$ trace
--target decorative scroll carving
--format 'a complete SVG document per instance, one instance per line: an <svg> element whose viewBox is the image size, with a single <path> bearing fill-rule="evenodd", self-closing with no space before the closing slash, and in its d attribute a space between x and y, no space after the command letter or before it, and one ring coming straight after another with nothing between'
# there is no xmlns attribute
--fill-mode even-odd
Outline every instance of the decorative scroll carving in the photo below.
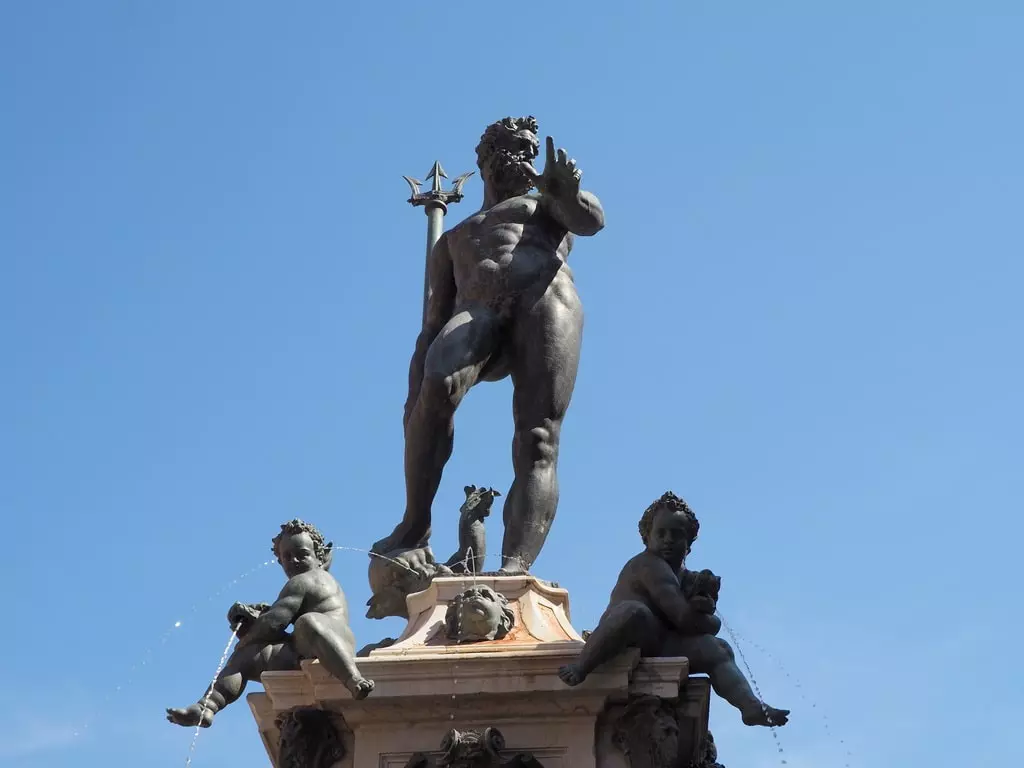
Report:
<svg viewBox="0 0 1024 768"><path fill-rule="evenodd" d="M718 762L717 748L710 732L694 720L695 715L683 699L665 699L645 694L632 696L625 702L609 703L598 722L597 754L599 766L610 748L622 754L630 768L726 768Z"/></svg>
<svg viewBox="0 0 1024 768"><path fill-rule="evenodd" d="M316 708L296 708L285 712L278 716L277 723L280 733L279 756L276 768L331 768L346 755L341 735L331 713Z"/></svg>
<svg viewBox="0 0 1024 768"><path fill-rule="evenodd" d="M613 725L612 742L627 758L631 768L675 768L678 759L679 729L676 712L673 705L653 695L644 695L632 699Z"/></svg>
<svg viewBox="0 0 1024 768"><path fill-rule="evenodd" d="M702 757L700 761L692 763L692 768L725 768L725 766L717 762L718 754L712 733L708 730L704 743L704 748Z"/></svg>
<svg viewBox="0 0 1024 768"><path fill-rule="evenodd" d="M440 747L442 754L437 760L419 752L411 758L405 768L544 768L542 764L530 753L518 753L508 760L503 762L499 754L505 747L504 737L498 729L491 727L480 730L462 730L452 729L445 735Z"/></svg>

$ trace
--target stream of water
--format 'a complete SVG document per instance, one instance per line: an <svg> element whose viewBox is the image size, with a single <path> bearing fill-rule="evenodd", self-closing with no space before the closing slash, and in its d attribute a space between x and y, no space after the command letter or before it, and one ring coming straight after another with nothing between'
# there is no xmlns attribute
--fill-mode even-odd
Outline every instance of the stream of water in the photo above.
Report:
<svg viewBox="0 0 1024 768"><path fill-rule="evenodd" d="M236 624L232 629L229 639L222 652L220 660L212 678L210 685L200 704L201 710L205 711L208 704L210 695L217 680L224 668L230 655L232 645L237 637L240 624ZM191 765L202 724L196 726L185 762L185 767L189 768Z"/></svg>

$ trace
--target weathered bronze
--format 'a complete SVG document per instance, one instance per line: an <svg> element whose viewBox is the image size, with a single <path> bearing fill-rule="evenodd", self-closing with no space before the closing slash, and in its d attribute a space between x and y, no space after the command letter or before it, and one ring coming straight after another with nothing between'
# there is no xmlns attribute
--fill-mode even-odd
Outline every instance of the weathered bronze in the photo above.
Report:
<svg viewBox="0 0 1024 768"><path fill-rule="evenodd" d="M375 683L362 677L355 664L355 639L349 625L347 601L339 584L328 571L332 546L313 525L296 519L282 525L280 533L273 540L273 550L288 579L273 605L235 603L228 612L228 619L240 639L221 673L199 701L185 708L167 708L167 720L178 725L210 727L216 713L240 697L248 681L259 681L262 672L298 669L300 659L318 659L327 671L343 682L355 698L365 698L373 689ZM286 631L291 624L295 629L290 633Z"/></svg>
<svg viewBox="0 0 1024 768"><path fill-rule="evenodd" d="M414 754L404 768L543 768L542 764L530 753L516 753L508 761L502 761L500 753L505 747L505 738L497 728L489 727L483 729L463 730L451 729L442 740L440 758L436 759L421 753Z"/></svg>
<svg viewBox="0 0 1024 768"><path fill-rule="evenodd" d="M477 382L512 377L514 426L513 455L515 478L504 505L503 573L527 572L541 550L555 515L558 501L557 464L561 429L576 380L583 323L583 310L566 261L576 235L594 235L604 227L604 212L596 197L580 188L581 170L548 136L545 169L539 174L531 164L540 150L535 118L508 118L488 126L476 150L485 193L482 208L440 237L430 255L427 308L410 366L408 396L404 414L406 499L404 518L389 536L376 543L373 550L382 554L426 546L430 534L431 506L453 446L454 413L466 394Z"/></svg>
<svg viewBox="0 0 1024 768"><path fill-rule="evenodd" d="M588 637L578 661L560 669L560 677L569 685L578 685L597 667L630 647L640 647L643 657L684 656L688 658L691 672L707 674L716 693L738 709L747 725L781 726L787 722L789 711L768 706L757 698L735 661L733 650L726 641L716 637L721 628L721 620L715 615L720 579L709 571L688 574L684 569L685 559L699 531L699 522L685 501L669 491L648 507L640 520L639 530L646 549L626 563L611 594L610 602L597 627Z"/></svg>
<svg viewBox="0 0 1024 768"><path fill-rule="evenodd" d="M480 488L470 485L465 487L466 500L460 509L458 532L459 550L445 563L456 573L479 573L483 571L486 558L486 535L484 519L489 516L494 499L502 494L492 488Z"/></svg>

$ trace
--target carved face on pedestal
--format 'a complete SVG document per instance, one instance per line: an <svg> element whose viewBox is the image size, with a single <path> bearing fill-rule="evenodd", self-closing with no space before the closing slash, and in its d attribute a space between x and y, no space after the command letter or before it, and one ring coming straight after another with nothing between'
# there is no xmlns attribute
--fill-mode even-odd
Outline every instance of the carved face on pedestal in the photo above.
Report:
<svg viewBox="0 0 1024 768"><path fill-rule="evenodd" d="M451 729L442 741L441 748L443 754L439 762L446 768L491 768L500 765L499 754L506 744L502 735L496 728L488 728L481 730L472 730L462 731Z"/></svg>
<svg viewBox="0 0 1024 768"><path fill-rule="evenodd" d="M458 643L500 639L507 635L514 625L514 613L505 597L486 585L480 585L468 589L453 599L446 612L446 636Z"/></svg>
<svg viewBox="0 0 1024 768"><path fill-rule="evenodd" d="M405 766L409 768L545 768L538 760L528 752L520 752L507 761L502 762L501 753L505 748L505 736L496 728L486 728L461 731L454 728L446 733L441 743L441 756L436 760L421 753L415 754Z"/></svg>
<svg viewBox="0 0 1024 768"><path fill-rule="evenodd" d="M450 729L441 743L441 756L435 759L422 753L414 754L404 768L543 768L542 764L528 752L516 753L509 761L502 761L500 755L505 746L505 739L497 728L490 727L481 729L464 730Z"/></svg>

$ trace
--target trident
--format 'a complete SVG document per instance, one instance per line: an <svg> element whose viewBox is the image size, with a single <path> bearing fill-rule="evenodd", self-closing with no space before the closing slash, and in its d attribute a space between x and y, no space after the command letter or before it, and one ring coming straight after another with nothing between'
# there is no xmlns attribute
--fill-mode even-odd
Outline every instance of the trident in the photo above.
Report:
<svg viewBox="0 0 1024 768"><path fill-rule="evenodd" d="M429 281L429 267L430 257L434 246L440 238L443 227L443 219L449 203L457 203L463 199L462 188L466 181L474 172L464 173L455 179L451 190L443 191L441 178L449 178L439 163L436 160L426 178L433 181L432 188L425 192L420 192L421 181L407 176L403 176L413 192L408 202L415 207L420 206L424 207L428 222L427 230L426 259L424 274L423 305L423 320L425 323L430 288Z"/></svg>

